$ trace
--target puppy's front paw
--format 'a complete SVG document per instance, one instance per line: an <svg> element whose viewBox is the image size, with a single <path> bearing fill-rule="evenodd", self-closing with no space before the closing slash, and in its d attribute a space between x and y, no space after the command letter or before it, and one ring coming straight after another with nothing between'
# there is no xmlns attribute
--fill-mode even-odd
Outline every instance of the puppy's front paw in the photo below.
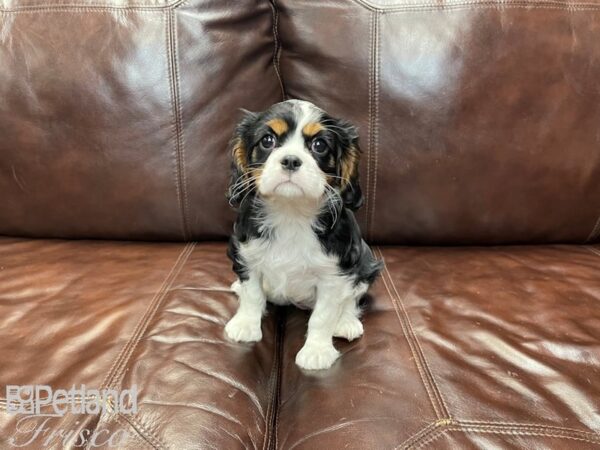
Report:
<svg viewBox="0 0 600 450"><path fill-rule="evenodd" d="M236 314L225 326L225 332L228 338L237 342L259 342L262 338L261 321L260 320L253 319Z"/></svg>
<svg viewBox="0 0 600 450"><path fill-rule="evenodd" d="M241 284L239 280L237 280L233 282L230 287L230 290L239 296L240 295L241 285Z"/></svg>
<svg viewBox="0 0 600 450"><path fill-rule="evenodd" d="M334 332L334 336L339 338L343 338L349 341L351 341L360 337L363 335L363 326L361 322L357 317L353 316L341 317L337 324Z"/></svg>
<svg viewBox="0 0 600 450"><path fill-rule="evenodd" d="M300 367L307 370L318 370L330 368L338 357L339 353L332 344L326 344L322 345L316 344L305 344L296 356L296 364Z"/></svg>

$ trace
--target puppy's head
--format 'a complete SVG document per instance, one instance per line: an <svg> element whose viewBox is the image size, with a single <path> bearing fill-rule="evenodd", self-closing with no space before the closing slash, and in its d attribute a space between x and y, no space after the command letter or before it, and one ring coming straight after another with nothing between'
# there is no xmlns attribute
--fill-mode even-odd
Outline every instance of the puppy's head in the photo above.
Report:
<svg viewBox="0 0 600 450"><path fill-rule="evenodd" d="M261 113L246 112L242 120L236 127L231 147L233 161L232 174L228 195L231 204L238 207L249 195L258 195L266 199L273 198L286 199L291 202L304 200L319 200L332 195L338 195L345 206L355 211L362 205L362 196L358 175L358 167L360 154L357 129L347 121L333 118L311 103L297 100L289 100L275 105Z"/></svg>

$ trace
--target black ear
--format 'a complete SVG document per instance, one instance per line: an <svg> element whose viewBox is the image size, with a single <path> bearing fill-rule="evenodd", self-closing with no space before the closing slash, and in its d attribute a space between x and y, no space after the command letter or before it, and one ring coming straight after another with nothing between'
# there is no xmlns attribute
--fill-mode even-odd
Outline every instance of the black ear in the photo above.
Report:
<svg viewBox="0 0 600 450"><path fill-rule="evenodd" d="M243 197L241 194L247 192L243 190L244 185L242 184L245 180L248 174L248 153L246 136L254 124L258 114L242 109L243 117L236 126L229 145L229 149L231 156L231 175L229 185L226 196L231 206L238 207Z"/></svg>
<svg viewBox="0 0 600 450"><path fill-rule="evenodd" d="M354 212L361 207L363 203L363 197L359 181L359 165L361 152L358 141L359 139L358 129L348 121L338 119L334 119L332 129L336 137L338 144L338 174L341 178L340 183L340 194L345 206Z"/></svg>

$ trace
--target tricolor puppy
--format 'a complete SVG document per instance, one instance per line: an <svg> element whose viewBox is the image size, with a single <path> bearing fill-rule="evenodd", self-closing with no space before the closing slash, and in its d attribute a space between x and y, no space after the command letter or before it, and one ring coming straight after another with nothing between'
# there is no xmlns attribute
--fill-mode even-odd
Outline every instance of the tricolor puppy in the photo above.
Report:
<svg viewBox="0 0 600 450"><path fill-rule="evenodd" d="M233 269L239 278L231 287L239 297L239 309L225 327L226 336L235 341L246 342L258 341L262 338L261 323L267 300L280 305L291 304L312 309L305 344L296 357L296 364L305 369L324 369L330 367L339 355L332 342L334 336L352 340L363 334L358 303L380 271L381 265L363 239L353 213L363 203L358 174L359 153L357 128L343 120L334 119L313 104L303 101L291 100L276 104L263 113L247 113L237 127L232 141L233 173L228 194L230 203L237 208L238 215L229 244L228 254L233 262Z"/></svg>

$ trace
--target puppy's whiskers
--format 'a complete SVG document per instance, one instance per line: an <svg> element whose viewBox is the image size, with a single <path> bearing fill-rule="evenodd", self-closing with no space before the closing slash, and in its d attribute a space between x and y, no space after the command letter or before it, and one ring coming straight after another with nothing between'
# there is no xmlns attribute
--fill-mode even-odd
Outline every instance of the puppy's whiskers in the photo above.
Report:
<svg viewBox="0 0 600 450"><path fill-rule="evenodd" d="M327 176L331 178L338 179L342 180L345 184L345 186L349 186L354 192L354 187L349 179L347 178L335 175L332 175L328 174Z"/></svg>
<svg viewBox="0 0 600 450"><path fill-rule="evenodd" d="M246 178L246 175L243 175L237 179L242 179L241 181L237 181L232 187L231 192L231 196L229 202L230 205L233 206L233 199L240 196L246 192L239 205L241 205L250 192L251 193L255 187L255 182L258 178L258 176L251 176Z"/></svg>
<svg viewBox="0 0 600 450"><path fill-rule="evenodd" d="M339 194L335 189L328 185L325 185L325 190L326 200L325 204L327 207L332 219L332 223L330 229L334 227L337 222L339 215L339 209L341 209L343 203L341 198Z"/></svg>

